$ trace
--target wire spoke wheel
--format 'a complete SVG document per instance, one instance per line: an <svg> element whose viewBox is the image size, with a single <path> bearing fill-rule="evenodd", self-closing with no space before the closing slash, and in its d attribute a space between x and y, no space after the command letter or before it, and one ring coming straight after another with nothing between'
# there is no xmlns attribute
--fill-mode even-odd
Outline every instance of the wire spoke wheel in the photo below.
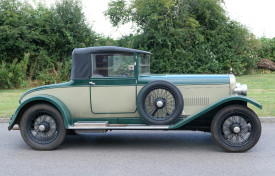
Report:
<svg viewBox="0 0 275 176"><path fill-rule="evenodd" d="M40 144L46 144L51 142L57 137L59 130L59 129L54 118L53 119L52 115L47 112L38 112L32 116L33 117L29 119L27 129L30 136L34 141Z"/></svg>
<svg viewBox="0 0 275 176"><path fill-rule="evenodd" d="M148 115L151 118L155 120L165 120L169 118L175 112L176 108L175 98L168 90L164 89L153 89L150 93L149 92L144 100L144 107L145 111Z"/></svg>
<svg viewBox="0 0 275 176"><path fill-rule="evenodd" d="M177 120L182 113L184 104L181 92L179 91L177 87L170 83L166 81L159 80L157 81L153 81L147 84L143 87L139 93L137 100L137 108L140 115L142 119L146 122L150 124L163 125L170 124Z"/></svg>
<svg viewBox="0 0 275 176"><path fill-rule="evenodd" d="M63 120L62 116L58 110L54 107L48 104L44 104L36 104L28 108L24 113L20 121L20 131L23 138L26 143L31 147L38 150L51 150L57 148L64 140L66 135L66 131Z"/></svg>
<svg viewBox="0 0 275 176"><path fill-rule="evenodd" d="M220 130L219 130L221 138L224 142L231 146L242 146L246 144L251 138L253 134L252 132L251 134L251 124L250 120L246 117L244 115L244 117L237 115L235 116L231 116L229 117L221 123Z"/></svg>
<svg viewBox="0 0 275 176"><path fill-rule="evenodd" d="M211 129L212 135L216 143L220 146L225 150L231 152L241 152L246 151L250 149L255 146L259 139L261 134L261 124L257 115L250 109L246 107L239 105L232 105L222 109L217 113L212 121Z"/></svg>

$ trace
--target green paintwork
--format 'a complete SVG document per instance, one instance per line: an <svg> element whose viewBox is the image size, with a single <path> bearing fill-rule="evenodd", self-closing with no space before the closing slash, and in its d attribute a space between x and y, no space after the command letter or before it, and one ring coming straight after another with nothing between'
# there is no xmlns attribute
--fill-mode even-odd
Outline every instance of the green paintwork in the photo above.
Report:
<svg viewBox="0 0 275 176"><path fill-rule="evenodd" d="M110 86L108 85L115 86L119 86L124 85L122 86L132 85L130 86L136 85L136 78L134 77L108 77L104 78L91 78L90 81L92 81L96 84L91 86Z"/></svg>
<svg viewBox="0 0 275 176"><path fill-rule="evenodd" d="M139 76L138 79L138 85L143 85L155 80L163 80L168 81L176 85L215 85L226 84L230 84L230 79L229 75L194 75L196 74L188 75L189 74L183 75L173 75L168 74L166 75L157 75Z"/></svg>
<svg viewBox="0 0 275 176"><path fill-rule="evenodd" d="M238 96L233 95L223 98L220 100L209 106L208 106L199 112L190 116L187 118L175 124L169 126L169 129L176 129L181 127L195 119L200 117L204 114L217 107L225 103L232 101L240 101L247 102L252 104L260 109L262 109L262 106L260 104L253 100L244 96Z"/></svg>
<svg viewBox="0 0 275 176"><path fill-rule="evenodd" d="M71 116L70 112L64 103L57 98L53 96L49 95L37 95L39 96L32 97L26 100L21 104L19 106L16 110L14 114L12 116L11 120L9 124L9 130L13 127L17 118L19 118L18 115L20 111L21 111L24 106L34 101L44 101L48 102L56 107L60 112L64 120L64 124L66 128L73 124L72 116Z"/></svg>

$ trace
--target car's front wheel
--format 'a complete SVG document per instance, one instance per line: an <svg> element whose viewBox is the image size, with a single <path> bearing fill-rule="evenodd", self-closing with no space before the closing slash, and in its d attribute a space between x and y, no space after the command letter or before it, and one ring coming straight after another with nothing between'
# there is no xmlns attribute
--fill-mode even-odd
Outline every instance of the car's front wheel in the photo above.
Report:
<svg viewBox="0 0 275 176"><path fill-rule="evenodd" d="M38 150L51 150L57 148L64 140L66 135L66 131L62 117L60 113L57 109L50 105L46 104L36 104L27 109L23 115L20 122L20 131L23 138L26 143L31 147Z"/></svg>
<svg viewBox="0 0 275 176"><path fill-rule="evenodd" d="M213 119L211 127L212 136L216 143L222 148L226 151L231 152L243 152L248 150L252 148L258 141L260 137L261 133L261 125L260 121L258 117L252 110L247 107L242 106L238 105L232 105L222 109L217 113Z"/></svg>

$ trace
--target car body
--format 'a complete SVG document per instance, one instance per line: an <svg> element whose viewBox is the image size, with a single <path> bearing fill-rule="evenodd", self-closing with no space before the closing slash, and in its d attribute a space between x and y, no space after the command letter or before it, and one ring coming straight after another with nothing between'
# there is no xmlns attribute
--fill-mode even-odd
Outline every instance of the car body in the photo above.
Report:
<svg viewBox="0 0 275 176"><path fill-rule="evenodd" d="M19 100L20 104L16 111L11 118L9 125L9 131L17 124L26 143L36 150L53 150L61 144L68 133L84 133L105 132L109 130L196 130L210 132L217 143L226 151L237 152L249 150L256 144L261 134L261 126L258 116L246 106L249 103L261 109L261 105L246 96L248 86L237 83L234 74L215 75L207 74L202 75L188 74L166 74L158 75L150 74L150 52L113 46L78 48L73 50L72 59L71 79L69 82L38 87L25 92Z"/></svg>

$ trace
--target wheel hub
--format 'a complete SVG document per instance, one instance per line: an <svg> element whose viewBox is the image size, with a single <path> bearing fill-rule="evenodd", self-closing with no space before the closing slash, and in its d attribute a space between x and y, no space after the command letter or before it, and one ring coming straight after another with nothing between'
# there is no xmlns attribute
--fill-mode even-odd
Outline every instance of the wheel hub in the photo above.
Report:
<svg viewBox="0 0 275 176"><path fill-rule="evenodd" d="M237 134L240 133L241 129L240 125L238 124L233 124L231 127L232 134L233 133Z"/></svg>
<svg viewBox="0 0 275 176"><path fill-rule="evenodd" d="M39 127L39 131L44 132L45 132L49 131L50 127L49 123L45 122L43 122L39 125L38 129Z"/></svg>
<svg viewBox="0 0 275 176"><path fill-rule="evenodd" d="M157 108L163 108L165 105L165 100L161 98L159 98L156 100L156 104Z"/></svg>
<svg viewBox="0 0 275 176"><path fill-rule="evenodd" d="M45 126L44 125L40 125L39 128L40 131L44 131L45 130Z"/></svg>
<svg viewBox="0 0 275 176"><path fill-rule="evenodd" d="M233 133L239 133L240 131L240 127L234 127L233 131L235 132Z"/></svg>

